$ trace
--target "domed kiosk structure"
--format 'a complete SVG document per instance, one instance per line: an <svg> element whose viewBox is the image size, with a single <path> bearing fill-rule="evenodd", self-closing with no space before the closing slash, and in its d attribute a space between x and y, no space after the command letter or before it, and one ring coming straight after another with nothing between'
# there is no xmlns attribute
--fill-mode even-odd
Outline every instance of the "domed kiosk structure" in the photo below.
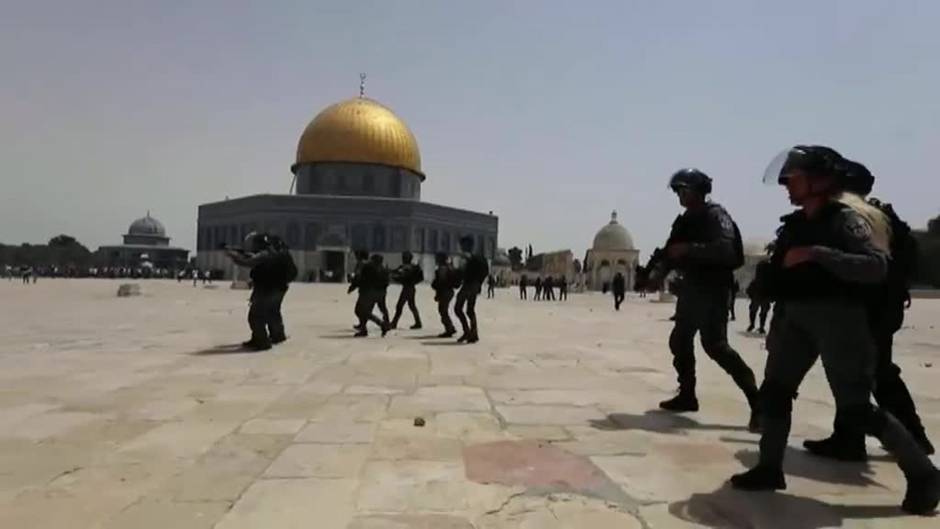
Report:
<svg viewBox="0 0 940 529"><path fill-rule="evenodd" d="M165 226L158 220L150 215L149 210L146 215L132 222L123 238L123 245L102 246L97 250L98 262L104 266L123 268L136 268L148 263L156 268L168 270L179 270L187 267L188 250L181 248L170 246L170 239L166 234Z"/></svg>
<svg viewBox="0 0 940 529"><path fill-rule="evenodd" d="M614 275L619 272L625 276L627 288L631 289L635 280L635 270L638 263L639 253L630 234L617 220L617 212L613 211L609 222L600 229L595 235L592 246L587 252L584 265L585 286L590 290L604 290L609 284Z"/></svg>
<svg viewBox="0 0 940 529"><path fill-rule="evenodd" d="M237 271L220 247L225 244L238 245L249 231L260 230L281 236L291 249L302 280L342 282L354 268L353 251L360 250L383 254L388 265L397 266L402 251L411 251L428 278L432 276L435 252L457 254L459 238L469 234L475 241L475 248L491 260L496 252L498 221L496 216L422 202L421 188L426 179L417 140L407 125L392 110L372 99L357 97L328 106L310 121L300 136L292 169L291 195L263 194L201 205L198 212L197 263L202 268L221 270L226 277L233 277Z"/></svg>

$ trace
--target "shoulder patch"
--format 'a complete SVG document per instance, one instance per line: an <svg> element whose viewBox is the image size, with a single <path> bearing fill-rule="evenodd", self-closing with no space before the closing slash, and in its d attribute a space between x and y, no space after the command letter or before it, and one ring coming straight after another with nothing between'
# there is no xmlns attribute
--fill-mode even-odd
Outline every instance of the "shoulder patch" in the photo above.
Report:
<svg viewBox="0 0 940 529"><path fill-rule="evenodd" d="M844 228L846 232L856 239L870 239L872 235L872 229L868 222L859 215L852 213L845 216L845 221Z"/></svg>

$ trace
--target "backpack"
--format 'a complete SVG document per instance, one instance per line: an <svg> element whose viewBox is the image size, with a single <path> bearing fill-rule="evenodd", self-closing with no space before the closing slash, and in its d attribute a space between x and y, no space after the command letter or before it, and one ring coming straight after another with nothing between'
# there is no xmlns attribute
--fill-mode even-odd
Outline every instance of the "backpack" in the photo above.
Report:
<svg viewBox="0 0 940 529"><path fill-rule="evenodd" d="M910 281L915 273L918 260L918 244L912 233L911 227L898 216L891 205L872 198L869 203L880 210L889 220L891 227L891 237L890 246L891 258L889 262L887 281L888 287L899 292L907 293Z"/></svg>
<svg viewBox="0 0 940 529"><path fill-rule="evenodd" d="M283 262L285 284L295 281L298 275L298 270L292 257L288 251L284 251L281 258Z"/></svg>

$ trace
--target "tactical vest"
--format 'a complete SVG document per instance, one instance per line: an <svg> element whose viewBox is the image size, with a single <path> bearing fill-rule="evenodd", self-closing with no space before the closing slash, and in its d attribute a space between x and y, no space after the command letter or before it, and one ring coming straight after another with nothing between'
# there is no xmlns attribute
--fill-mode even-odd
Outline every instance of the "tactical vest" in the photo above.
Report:
<svg viewBox="0 0 940 529"><path fill-rule="evenodd" d="M681 263L678 267L681 271L685 280L692 284L726 287L730 287L733 282L733 271L743 264L743 246L738 228L732 220L735 238L734 243L735 261L734 266L729 266L689 262ZM684 213L675 220L669 243L704 244L714 242L712 238L709 223L714 222L710 217L714 208L722 209L722 214L728 215L719 204L710 203L698 211Z"/></svg>
<svg viewBox="0 0 940 529"><path fill-rule="evenodd" d="M842 250L844 237L840 232L840 227L835 219L842 211L850 208L840 203L833 202L826 206L817 217L809 219L801 211L783 217L784 225L779 229L774 253L771 258L768 273L768 292L772 300L843 299L864 300L871 292L870 288L863 284L841 280L817 262L805 262L790 268L783 268L784 257L789 249L798 247L819 246Z"/></svg>

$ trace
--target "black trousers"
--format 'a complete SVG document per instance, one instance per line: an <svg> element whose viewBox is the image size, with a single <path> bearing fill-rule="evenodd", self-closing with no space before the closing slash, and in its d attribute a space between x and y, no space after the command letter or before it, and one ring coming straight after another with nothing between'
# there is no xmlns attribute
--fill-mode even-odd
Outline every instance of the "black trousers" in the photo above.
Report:
<svg viewBox="0 0 940 529"><path fill-rule="evenodd" d="M620 307L623 302L625 298L625 293L623 292L618 292L614 291L614 296L615 310L619 311Z"/></svg>
<svg viewBox="0 0 940 529"><path fill-rule="evenodd" d="M874 407L870 400L877 353L874 341L868 329L866 313L861 305L839 300L810 300L799 302L787 302L775 312L767 342L768 357L761 391L762 433L760 444L760 465L781 469L791 425L792 402L802 381L815 362L820 357L844 427L849 435L863 438L866 433L877 437L895 458L907 478L920 476L932 471L934 467L908 431L889 413Z"/></svg>
<svg viewBox="0 0 940 529"><path fill-rule="evenodd" d="M758 316L759 312L759 329L765 329L766 320L769 312L771 303L769 301L755 300L751 299L749 307L749 329L753 329L755 325L755 320Z"/></svg>
<svg viewBox="0 0 940 529"><path fill-rule="evenodd" d="M448 290L444 291L438 291L435 298L437 302L439 317L446 333L454 333L456 331L449 313L449 308L450 302L453 298L454 294L452 290Z"/></svg>
<svg viewBox="0 0 940 529"><path fill-rule="evenodd" d="M416 290L414 285L403 285L401 292L396 305L395 315L392 321L392 326L397 326L406 304L413 316L415 325L421 326L421 319L415 301L415 294Z"/></svg>
<svg viewBox="0 0 940 529"><path fill-rule="evenodd" d="M525 300L527 299L527 288L522 286L521 285L519 289L520 291L520 299Z"/></svg>
<svg viewBox="0 0 940 529"><path fill-rule="evenodd" d="M281 310L282 302L288 288L281 289L273 288L263 288L255 287L252 291L250 299L250 306L248 314L248 321L252 336L251 341L260 345L270 344L272 338L276 341L286 337Z"/></svg>
<svg viewBox="0 0 940 529"><path fill-rule="evenodd" d="M673 357L673 365L677 373L680 391L695 394L696 378L694 346L694 337L698 332L704 350L724 371L730 375L753 406L757 400L757 388L754 374L737 352L728 344L727 335L728 312L727 307L728 291L720 288L696 285L683 289L678 296L674 327L669 340L669 344Z"/></svg>
<svg viewBox="0 0 940 529"><path fill-rule="evenodd" d="M457 294L455 304L455 313L461 325L463 333L468 336L473 336L478 337L477 317L475 311L476 301L481 289L481 285L472 284L464 284Z"/></svg>
<svg viewBox="0 0 940 529"><path fill-rule="evenodd" d="M559 292L559 300L567 300L567 289L561 289Z"/></svg>
<svg viewBox="0 0 940 529"><path fill-rule="evenodd" d="M874 378L873 394L879 407L890 413L911 433L916 436L925 436L925 430L909 390L901 377L901 370L893 361L893 336L902 327L904 312L903 300L899 300L895 303L890 302L868 307L867 318L875 347ZM836 434L840 436L849 436L851 427L844 415L844 410L837 409L834 425Z"/></svg>
<svg viewBox="0 0 940 529"><path fill-rule="evenodd" d="M380 301L384 304L385 291L365 290L360 288L355 308L355 312L358 319L361 330L365 331L367 322L371 321L381 328L383 327L388 318L382 320L373 314L373 310Z"/></svg>

